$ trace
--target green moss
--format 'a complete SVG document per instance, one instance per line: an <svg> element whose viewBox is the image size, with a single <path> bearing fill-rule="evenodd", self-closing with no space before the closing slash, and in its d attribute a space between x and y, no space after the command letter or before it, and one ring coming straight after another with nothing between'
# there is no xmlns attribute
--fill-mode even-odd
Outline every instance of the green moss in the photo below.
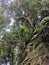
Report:
<svg viewBox="0 0 49 65"><path fill-rule="evenodd" d="M44 44L45 43L40 43L40 45L36 48L37 52L41 55L48 53L48 51Z"/></svg>

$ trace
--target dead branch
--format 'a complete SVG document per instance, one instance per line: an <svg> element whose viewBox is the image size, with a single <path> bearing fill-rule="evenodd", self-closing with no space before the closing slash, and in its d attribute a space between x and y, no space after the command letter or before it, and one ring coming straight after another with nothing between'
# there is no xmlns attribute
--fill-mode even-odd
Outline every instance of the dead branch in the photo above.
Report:
<svg viewBox="0 0 49 65"><path fill-rule="evenodd" d="M32 22L30 16L16 16L16 19L24 19L28 21L30 25L31 24L32 26Z"/></svg>

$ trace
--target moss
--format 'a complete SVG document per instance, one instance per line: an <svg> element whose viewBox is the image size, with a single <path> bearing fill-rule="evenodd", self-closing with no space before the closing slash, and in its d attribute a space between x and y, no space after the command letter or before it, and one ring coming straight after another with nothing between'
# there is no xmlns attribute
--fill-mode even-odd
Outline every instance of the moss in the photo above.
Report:
<svg viewBox="0 0 49 65"><path fill-rule="evenodd" d="M38 53L42 55L48 53L48 51L44 44L45 43L40 43L40 44L36 49Z"/></svg>

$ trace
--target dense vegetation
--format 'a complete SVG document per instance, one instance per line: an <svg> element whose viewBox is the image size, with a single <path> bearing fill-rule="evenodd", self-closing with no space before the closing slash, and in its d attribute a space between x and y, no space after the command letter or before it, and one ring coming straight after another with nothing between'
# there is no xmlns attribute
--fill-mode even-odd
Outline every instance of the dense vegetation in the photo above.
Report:
<svg viewBox="0 0 49 65"><path fill-rule="evenodd" d="M49 65L49 0L15 0L7 1L7 2L4 0L5 1L1 1L0 4L1 5L0 8L1 9L0 12L0 64L5 64L7 65L8 62L10 65Z"/></svg>

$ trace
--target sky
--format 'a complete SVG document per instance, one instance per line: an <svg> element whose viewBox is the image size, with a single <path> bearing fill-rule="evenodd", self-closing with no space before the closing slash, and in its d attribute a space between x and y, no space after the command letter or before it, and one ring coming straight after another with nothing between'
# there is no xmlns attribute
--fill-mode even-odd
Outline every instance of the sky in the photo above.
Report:
<svg viewBox="0 0 49 65"><path fill-rule="evenodd" d="M10 22L6 28L4 28L4 31L8 33L12 31L11 30L12 26L15 22L14 18L10 18ZM2 32L0 32L0 39L3 38Z"/></svg>
<svg viewBox="0 0 49 65"><path fill-rule="evenodd" d="M3 7L3 8L1 6L0 7L1 8L0 11L4 8L5 10L3 12L4 17L5 17L9 16L9 19L10 21L6 28L4 28L4 31L8 33L10 32L12 27L15 22L14 18L12 17L10 17L12 16L8 14L10 14L10 10L9 12L8 10ZM3 0L4 1L4 5L7 7L10 6L11 2L17 1L15 0ZM1 35L3 33L0 33L0 38L4 37ZM2 0L1 0L0 1L0 6L1 4L2 6ZM23 15L26 13L23 11L22 14ZM19 26L21 26L21 25L22 22L18 23L20 24ZM14 14L15 16L15 11ZM16 0L18 1L20 0ZM12 12L12 14L13 14L13 13Z"/></svg>
<svg viewBox="0 0 49 65"><path fill-rule="evenodd" d="M15 21L14 18L10 18L10 22L5 30L5 31L9 33L11 30L11 28Z"/></svg>
<svg viewBox="0 0 49 65"><path fill-rule="evenodd" d="M11 17L10 20L9 24L8 25L7 28L4 28L6 32L10 32L11 27L14 24L14 18ZM5 5L8 5L9 6L11 4L11 2L14 2L14 0L3 0ZM2 14L4 15L4 17L7 17L7 14L10 14L10 12L8 13L8 11L5 9ZM2 10L3 8L1 6L2 5L2 0L0 0L0 12L2 12ZM0 35L1 38L3 37ZM8 15L9 17L10 15ZM0 33L1 34L1 33Z"/></svg>

